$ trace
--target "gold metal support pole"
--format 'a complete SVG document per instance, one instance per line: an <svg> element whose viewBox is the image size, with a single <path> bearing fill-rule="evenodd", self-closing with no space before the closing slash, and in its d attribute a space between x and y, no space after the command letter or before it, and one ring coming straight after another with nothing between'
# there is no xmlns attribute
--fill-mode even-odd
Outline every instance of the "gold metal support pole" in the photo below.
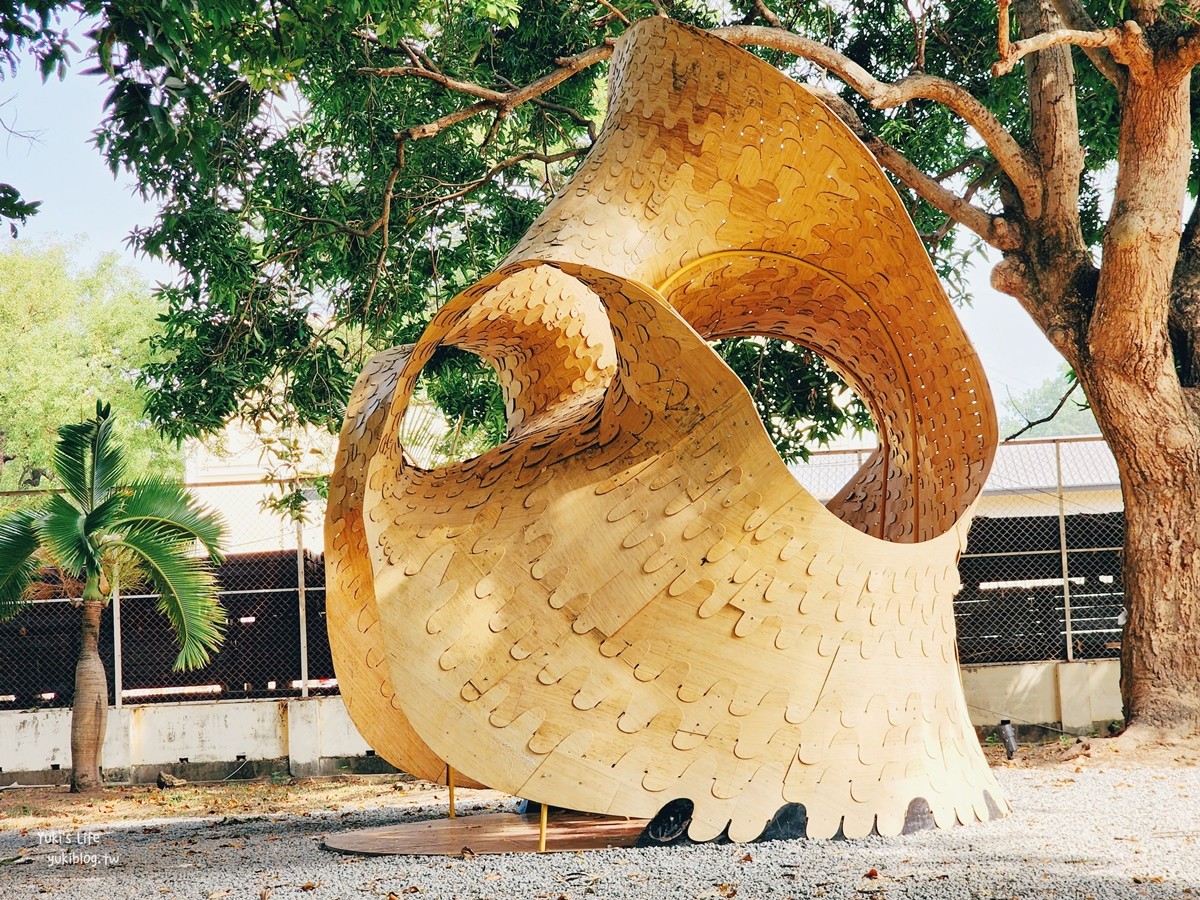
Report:
<svg viewBox="0 0 1200 900"><path fill-rule="evenodd" d="M538 852L542 853L546 851L547 828L548 808L547 804L543 803L540 806L539 839L538 844Z"/></svg>

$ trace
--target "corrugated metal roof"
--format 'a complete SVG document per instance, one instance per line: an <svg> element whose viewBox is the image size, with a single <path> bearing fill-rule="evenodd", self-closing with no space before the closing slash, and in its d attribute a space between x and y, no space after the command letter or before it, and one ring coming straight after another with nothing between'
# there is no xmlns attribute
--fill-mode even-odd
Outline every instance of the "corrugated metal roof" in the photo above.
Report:
<svg viewBox="0 0 1200 900"><path fill-rule="evenodd" d="M1054 491L1058 488L1056 446L1061 457L1063 488L1067 490L1120 487L1116 463L1106 443L1101 438L1064 438L1008 442L999 445L992 469L983 494L994 494ZM875 448L865 448L856 450L816 451L806 463L792 464L789 469L803 486L819 499L827 500L846 484Z"/></svg>

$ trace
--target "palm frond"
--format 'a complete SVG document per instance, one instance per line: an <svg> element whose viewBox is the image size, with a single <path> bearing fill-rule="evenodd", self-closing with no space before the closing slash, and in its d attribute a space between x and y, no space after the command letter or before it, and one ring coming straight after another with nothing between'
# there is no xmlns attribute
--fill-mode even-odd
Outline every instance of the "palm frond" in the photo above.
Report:
<svg viewBox="0 0 1200 900"><path fill-rule="evenodd" d="M215 563L224 557L220 547L226 532L224 522L218 514L196 503L189 491L182 484L162 479L144 479L130 484L120 513L110 524L115 529L132 529L151 528L157 535L184 542L199 541Z"/></svg>
<svg viewBox="0 0 1200 900"><path fill-rule="evenodd" d="M104 532L113 530L117 522L121 521L125 500L128 495L128 490L113 491L105 500L88 511L85 517L84 529L87 534L94 536Z"/></svg>
<svg viewBox="0 0 1200 900"><path fill-rule="evenodd" d="M58 439L54 452L53 466L57 476L71 498L85 511L90 511L104 502L121 481L126 468L124 455L119 445L112 440L113 420L110 405L97 401L96 416L84 422L65 425L58 428Z"/></svg>
<svg viewBox="0 0 1200 900"><path fill-rule="evenodd" d="M89 455L96 423L90 420L80 423L75 423L59 426L53 457L53 468L56 476L67 493L81 509L89 509L91 504L91 489Z"/></svg>
<svg viewBox="0 0 1200 900"><path fill-rule="evenodd" d="M21 510L0 519L0 620L12 617L23 606L23 596L39 566L35 554L40 544L35 526L38 516L35 511Z"/></svg>
<svg viewBox="0 0 1200 900"><path fill-rule="evenodd" d="M113 440L113 419L110 405L98 401L95 422L96 426L90 451L92 508L96 507L106 500L123 479L126 467L125 457L120 445Z"/></svg>
<svg viewBox="0 0 1200 900"><path fill-rule="evenodd" d="M158 605L173 627L181 649L173 665L176 671L199 668L205 665L224 639L224 611L216 596L214 578L201 559L187 556L185 545L150 527L127 531L122 543L138 555L161 597Z"/></svg>
<svg viewBox="0 0 1200 900"><path fill-rule="evenodd" d="M89 535L86 529L87 519L86 513L74 505L62 494L55 494L47 501L35 523L36 534L40 542L64 571L72 577L78 578L83 576L86 570L98 571L100 567L99 553L89 540Z"/></svg>

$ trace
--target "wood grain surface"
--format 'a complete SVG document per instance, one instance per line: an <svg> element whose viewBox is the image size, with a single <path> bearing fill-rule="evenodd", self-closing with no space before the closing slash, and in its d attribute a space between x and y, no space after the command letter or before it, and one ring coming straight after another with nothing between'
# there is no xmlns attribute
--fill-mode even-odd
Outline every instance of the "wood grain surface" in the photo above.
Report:
<svg viewBox="0 0 1200 900"><path fill-rule="evenodd" d="M537 815L519 815L515 813L483 813L454 818L399 823L395 825L331 833L324 840L326 848L340 852L364 855L432 855L457 857L507 853L528 853L537 851L539 838L539 819ZM564 852L634 846L647 821L555 810L548 818L546 852Z"/></svg>
<svg viewBox="0 0 1200 900"><path fill-rule="evenodd" d="M983 373L900 201L871 155L817 98L773 68L712 36L663 19L650 19L622 36L611 64L609 112L594 150L498 270L443 307L416 346L391 350L369 363L353 393L331 488L326 534L329 627L338 677L353 720L380 754L421 777L443 778L447 764L476 782L554 806L647 819L677 797L694 802L690 838L754 840L781 805L804 804L809 837L901 833L910 803L925 800L937 826L986 820L1007 810L967 716L957 665L952 599L959 586L956 561L996 444L995 414ZM780 336L820 351L869 403L880 429L880 448L826 508L797 484L767 438L747 391L707 342L732 335ZM410 463L397 437L419 373L439 346L463 347L495 365L505 396L510 435L502 445L472 459L428 471Z"/></svg>

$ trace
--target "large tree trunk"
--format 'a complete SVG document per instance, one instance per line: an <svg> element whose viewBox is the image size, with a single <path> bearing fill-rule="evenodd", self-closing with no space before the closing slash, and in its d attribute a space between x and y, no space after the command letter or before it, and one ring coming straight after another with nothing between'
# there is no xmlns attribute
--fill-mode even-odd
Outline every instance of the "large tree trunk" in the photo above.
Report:
<svg viewBox="0 0 1200 900"><path fill-rule="evenodd" d="M1124 570L1128 622L1122 649L1122 689L1127 724L1187 732L1200 728L1200 552L1200 430L1177 372L1167 325L1173 274L1179 246L1180 210L1191 155L1189 78L1171 83L1154 79L1145 84L1132 77L1122 90L1122 119L1119 137L1119 172L1112 213L1106 231L1095 305L1078 353L1077 369L1118 464L1125 507L1126 532Z"/></svg>
<svg viewBox="0 0 1200 900"><path fill-rule="evenodd" d="M1167 459L1155 482L1133 485L1125 490L1126 551L1125 586L1129 618L1122 647L1122 691L1128 723L1175 730L1200 729L1200 513L1200 482L1196 462L1200 457L1197 447L1191 449L1192 464L1184 472L1173 468Z"/></svg>
<svg viewBox="0 0 1200 900"><path fill-rule="evenodd" d="M1126 515L1124 575L1128 621L1122 645L1122 689L1127 725L1170 729L1185 733L1200 728L1200 489L1200 423L1178 373L1167 323L1180 241L1181 209L1191 157L1190 79L1167 66L1159 71L1150 59L1120 58L1131 63L1118 77L1121 113L1116 190L1103 241L1102 263L1098 273L1079 233L1076 183L1082 166L1070 52L1060 46L1027 60L1035 155L1043 171L1046 193L1040 215L1026 219L1014 194L1004 201L1026 233L1026 244L1008 252L992 278L997 288L1016 296L1077 372L1118 464ZM1044 0L1017 0L1026 36L1063 27Z"/></svg>
<svg viewBox="0 0 1200 900"><path fill-rule="evenodd" d="M89 590L85 589L85 599L82 605L81 647L76 669L71 731L72 774L71 792L95 791L101 787L100 762L107 717L107 687L106 674L98 649L99 630L103 604L100 599L86 599Z"/></svg>

